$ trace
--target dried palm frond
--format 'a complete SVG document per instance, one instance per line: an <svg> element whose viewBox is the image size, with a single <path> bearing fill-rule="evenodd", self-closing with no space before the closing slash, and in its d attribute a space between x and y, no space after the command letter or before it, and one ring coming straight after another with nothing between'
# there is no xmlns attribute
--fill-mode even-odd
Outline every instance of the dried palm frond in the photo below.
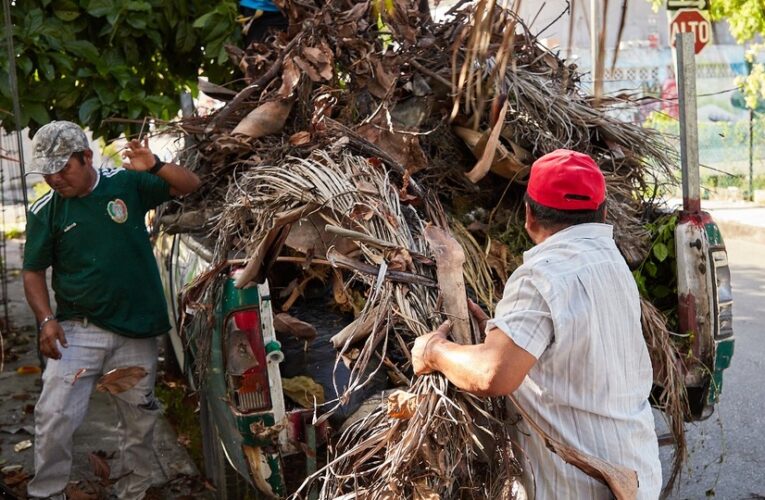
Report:
<svg viewBox="0 0 765 500"><path fill-rule="evenodd" d="M644 335L654 369L654 382L661 390L657 403L662 410L673 438L675 450L670 475L665 484L664 494L670 493L681 473L682 466L687 456L687 445L685 437L684 423L686 416L690 414L687 391L685 385L681 357L666 325L666 320L661 312L647 300L641 299L641 321Z"/></svg>

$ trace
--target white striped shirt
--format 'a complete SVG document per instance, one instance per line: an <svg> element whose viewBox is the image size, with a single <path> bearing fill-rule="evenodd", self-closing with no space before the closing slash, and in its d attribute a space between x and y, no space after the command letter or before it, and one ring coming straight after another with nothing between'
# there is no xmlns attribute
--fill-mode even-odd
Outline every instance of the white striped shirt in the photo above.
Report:
<svg viewBox="0 0 765 500"><path fill-rule="evenodd" d="M641 330L639 296L635 282L613 239L612 227L605 224L581 224L559 231L524 254L524 262L509 279L493 320L488 321L487 331L494 327L501 329L519 346L538 359L514 394L530 416L552 437L583 452L637 471L640 499L658 499L661 486L661 469L653 417L648 398L652 383L652 367ZM611 497L608 488L562 460L547 449L541 440L524 422L518 425L518 443L528 459L520 462L532 467L537 499L598 499Z"/></svg>

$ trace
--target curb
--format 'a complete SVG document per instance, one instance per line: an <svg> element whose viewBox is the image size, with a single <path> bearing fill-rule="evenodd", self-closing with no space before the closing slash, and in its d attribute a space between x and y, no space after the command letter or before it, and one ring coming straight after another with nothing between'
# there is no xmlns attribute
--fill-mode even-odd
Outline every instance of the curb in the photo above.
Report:
<svg viewBox="0 0 765 500"><path fill-rule="evenodd" d="M731 239L745 240L749 242L765 245L765 227L761 227L744 224L738 222L721 220L717 219L715 221L719 227L724 240Z"/></svg>

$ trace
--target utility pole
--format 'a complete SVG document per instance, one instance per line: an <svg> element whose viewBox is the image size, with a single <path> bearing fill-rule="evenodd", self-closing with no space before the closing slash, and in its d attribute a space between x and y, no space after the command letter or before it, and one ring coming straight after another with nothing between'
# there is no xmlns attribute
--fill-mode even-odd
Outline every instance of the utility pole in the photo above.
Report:
<svg viewBox="0 0 765 500"><path fill-rule="evenodd" d="M683 197L683 209L688 212L696 213L700 212L700 185L698 139L698 129L696 91L695 55L694 51L695 37L693 33L676 33L676 44L680 125L680 148Z"/></svg>
<svg viewBox="0 0 765 500"><path fill-rule="evenodd" d="M603 85L603 76L602 69L603 65L600 62L601 55L599 50L600 46L600 31L602 24L602 0L590 0L590 32L591 54L591 60L593 80L593 94L597 102L602 95Z"/></svg>

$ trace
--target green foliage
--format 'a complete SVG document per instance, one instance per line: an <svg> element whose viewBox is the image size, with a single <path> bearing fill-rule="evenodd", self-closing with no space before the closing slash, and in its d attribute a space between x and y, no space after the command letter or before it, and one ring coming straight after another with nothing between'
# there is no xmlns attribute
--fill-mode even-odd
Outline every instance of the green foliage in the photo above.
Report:
<svg viewBox="0 0 765 500"><path fill-rule="evenodd" d="M677 271L674 234L678 219L676 214L667 214L658 218L653 222L645 225L650 234L652 242L651 247L647 256L637 269L632 272L641 295L649 300L665 313L669 321L670 329L676 329L677 285Z"/></svg>
<svg viewBox="0 0 765 500"><path fill-rule="evenodd" d="M17 2L11 7L16 54L16 67L21 105L21 127L29 126L33 131L53 119L71 120L91 129L96 137L114 138L124 131L130 133L132 128L102 120L113 117L137 119L146 115L166 120L174 117L179 109L179 94L186 89L196 93L196 84L200 71L214 81L230 81L232 73L223 44L239 42L240 32L236 23L237 1L231 0L217 3L175 0L40 0ZM8 78L9 62L4 49L0 55L0 113L3 129L15 129Z"/></svg>
<svg viewBox="0 0 765 500"><path fill-rule="evenodd" d="M742 44L753 39L765 32L765 3L761 0L711 0L711 14L713 19L718 20L726 20L729 25L731 33L736 39L738 43Z"/></svg>
<svg viewBox="0 0 765 500"><path fill-rule="evenodd" d="M50 186L45 182L38 182L33 185L33 192L34 194L32 202L37 200L51 190Z"/></svg>

